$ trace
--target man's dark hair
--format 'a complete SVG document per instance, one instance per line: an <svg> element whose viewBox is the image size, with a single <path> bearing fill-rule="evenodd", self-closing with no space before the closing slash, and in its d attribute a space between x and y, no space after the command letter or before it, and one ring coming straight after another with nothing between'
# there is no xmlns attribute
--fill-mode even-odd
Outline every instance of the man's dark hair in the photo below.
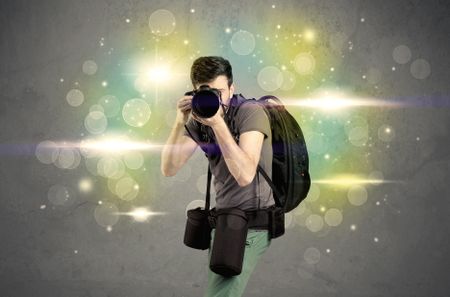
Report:
<svg viewBox="0 0 450 297"><path fill-rule="evenodd" d="M228 60L218 56L203 56L205 57L200 57L195 60L191 68L191 72L190 76L194 88L196 84L207 83L213 80L217 77L221 75L225 75L228 80L228 87L230 87L233 82L232 67Z"/></svg>

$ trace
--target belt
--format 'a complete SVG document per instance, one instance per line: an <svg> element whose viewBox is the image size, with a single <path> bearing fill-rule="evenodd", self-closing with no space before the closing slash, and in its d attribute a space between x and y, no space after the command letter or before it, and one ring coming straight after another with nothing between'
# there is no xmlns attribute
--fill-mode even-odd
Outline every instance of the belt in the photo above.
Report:
<svg viewBox="0 0 450 297"><path fill-rule="evenodd" d="M269 211L273 209L274 206L271 207L263 209L251 210L245 210L245 213L248 219L248 228L250 229L267 230L269 225ZM210 216L208 217L211 228L215 228L216 224L216 219L214 215L215 209L216 208L214 208L210 210Z"/></svg>

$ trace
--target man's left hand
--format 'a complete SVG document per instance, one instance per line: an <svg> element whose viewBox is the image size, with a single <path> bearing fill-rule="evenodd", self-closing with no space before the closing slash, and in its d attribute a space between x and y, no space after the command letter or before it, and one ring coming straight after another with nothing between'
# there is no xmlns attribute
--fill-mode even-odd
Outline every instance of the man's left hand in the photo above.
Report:
<svg viewBox="0 0 450 297"><path fill-rule="evenodd" d="M223 117L224 111L223 113L223 108L221 105L218 109L218 110L215 115L209 118L202 118L196 115L192 112L192 115L193 119L203 124L208 126L213 127L220 123L224 121Z"/></svg>

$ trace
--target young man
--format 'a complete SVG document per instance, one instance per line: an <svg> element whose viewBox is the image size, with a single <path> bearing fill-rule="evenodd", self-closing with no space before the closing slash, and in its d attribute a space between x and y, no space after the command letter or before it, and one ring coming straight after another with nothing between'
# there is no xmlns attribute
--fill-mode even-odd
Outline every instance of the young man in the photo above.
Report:
<svg viewBox="0 0 450 297"><path fill-rule="evenodd" d="M162 151L161 158L161 171L164 176L174 176L193 154L198 145L190 136L199 139L199 124L205 125L216 146L218 153L210 155L211 170L214 177L214 185L216 193L216 209L235 207L245 210L267 208L275 204L270 187L262 176L256 176L258 163L267 173L271 178L272 168L272 151L270 122L262 106L250 101L240 108L234 119L236 127L239 132L239 139L238 144L233 137L224 117L224 110L220 107L215 115L209 118L201 118L191 113L191 104L192 96L183 96L177 103L177 117L168 139ZM248 229L247 238L241 274L231 277L225 277L208 270L208 285L205 296L229 296L238 297L242 295L251 274L261 256L271 244L267 229ZM232 68L229 61L221 57L213 56L207 56L196 59L191 68L191 79L194 89L198 89L202 84L219 90L226 114L234 97L239 95L233 95L235 88L233 81ZM211 234L212 239L211 246L214 239L215 228ZM185 123L189 131L184 128ZM212 253L209 249L209 258Z"/></svg>

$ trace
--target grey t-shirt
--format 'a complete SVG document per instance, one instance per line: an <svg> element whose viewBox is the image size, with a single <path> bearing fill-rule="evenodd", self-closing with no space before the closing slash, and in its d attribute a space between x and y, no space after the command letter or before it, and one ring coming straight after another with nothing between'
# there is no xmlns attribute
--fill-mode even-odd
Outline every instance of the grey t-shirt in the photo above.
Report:
<svg viewBox="0 0 450 297"><path fill-rule="evenodd" d="M275 204L273 196L272 190L267 182L261 174L257 172L252 182L248 186L241 187L230 172L217 144L214 145L216 153L210 154L211 171L214 176L214 186L216 193L216 209L231 207L237 207L243 210L262 208L266 208ZM235 117L235 124L238 135L248 131L259 131L263 133L264 137L259 164L271 178L272 176L272 137L269 119L262 106L251 99L241 105ZM195 141L201 141L198 122L190 118L186 124ZM210 137L215 141L214 134L209 126L204 127L209 130ZM185 128L184 135L190 136Z"/></svg>

